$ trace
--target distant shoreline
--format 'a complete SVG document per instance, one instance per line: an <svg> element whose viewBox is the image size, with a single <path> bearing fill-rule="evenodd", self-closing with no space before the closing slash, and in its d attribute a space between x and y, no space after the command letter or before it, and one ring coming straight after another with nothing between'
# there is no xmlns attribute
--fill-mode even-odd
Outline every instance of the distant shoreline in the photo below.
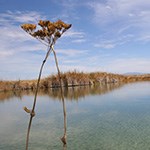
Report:
<svg viewBox="0 0 150 150"><path fill-rule="evenodd" d="M61 74L62 82L62 83L64 87L83 86L99 84L108 84L113 83L111 84L122 83L127 83L139 81L150 81L150 74L131 75L125 75L117 74L102 72L94 72L90 73L78 72L67 72ZM19 90L30 90L28 89L34 90L36 87L37 80L26 80L10 81L6 81L2 80L1 82L0 80L0 91ZM59 81L57 75L52 75L45 78L41 79L40 86L40 88L45 89L52 88L56 88L60 87Z"/></svg>

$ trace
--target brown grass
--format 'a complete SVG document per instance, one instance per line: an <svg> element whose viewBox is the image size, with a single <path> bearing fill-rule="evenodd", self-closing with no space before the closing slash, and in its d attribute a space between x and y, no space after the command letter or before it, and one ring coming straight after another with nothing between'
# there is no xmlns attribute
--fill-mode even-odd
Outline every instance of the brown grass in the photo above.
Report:
<svg viewBox="0 0 150 150"><path fill-rule="evenodd" d="M79 72L73 71L75 72L71 72L61 73L62 82L63 86L67 87L92 85L95 84L100 84L119 83L126 83L140 81L150 81L150 74L138 75L125 75L115 74L103 72L99 72L87 73ZM30 89L34 90L36 88L36 84L37 80L20 80L16 81L0 81L0 91L19 90L26 90ZM45 78L41 79L40 86L41 89L54 88L60 87L60 83L59 80L58 75L52 75Z"/></svg>

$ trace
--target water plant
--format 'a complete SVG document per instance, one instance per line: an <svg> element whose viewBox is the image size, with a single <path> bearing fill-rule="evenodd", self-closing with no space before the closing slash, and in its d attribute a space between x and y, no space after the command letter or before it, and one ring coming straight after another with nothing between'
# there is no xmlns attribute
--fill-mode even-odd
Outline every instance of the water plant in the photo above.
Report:
<svg viewBox="0 0 150 150"><path fill-rule="evenodd" d="M28 128L26 142L26 150L28 150L29 136L32 120L35 115L35 108L37 99L37 95L39 87L41 77L43 68L46 61L48 57L51 52L54 54L55 62L58 74L60 86L61 92L61 97L63 105L64 121L64 134L61 140L65 146L66 144L66 136L67 138L66 131L66 115L65 100L63 95L63 91L61 77L60 70L58 64L57 56L55 50L54 51L54 46L58 38L59 39L62 35L62 34L68 30L71 26L71 24L67 24L60 20L56 21L57 22L52 22L48 20L40 20L38 23L38 27L39 25L40 29L37 29L37 25L35 24L25 24L21 25L21 28L33 37L35 38L48 47L47 52L43 61L41 65L39 73L37 82L36 87L35 93L33 106L31 110L26 107L24 107L24 110L28 113L30 114L30 118Z"/></svg>

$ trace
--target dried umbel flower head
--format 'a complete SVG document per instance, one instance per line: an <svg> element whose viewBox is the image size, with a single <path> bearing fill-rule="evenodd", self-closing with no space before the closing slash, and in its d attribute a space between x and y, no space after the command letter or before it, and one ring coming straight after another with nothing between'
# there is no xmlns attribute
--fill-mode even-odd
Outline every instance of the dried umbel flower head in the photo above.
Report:
<svg viewBox="0 0 150 150"><path fill-rule="evenodd" d="M55 23L56 28L61 29L63 28L67 30L68 29L71 27L71 24L67 24L60 20L59 20L56 22Z"/></svg>
<svg viewBox="0 0 150 150"><path fill-rule="evenodd" d="M46 21L40 20L38 24L39 25L42 27L46 27L51 24L53 24L49 21L45 20Z"/></svg>
<svg viewBox="0 0 150 150"><path fill-rule="evenodd" d="M35 30L36 29L36 25L34 24L24 24L20 26L23 27L21 28L25 30L25 31L30 33L31 32Z"/></svg>
<svg viewBox="0 0 150 150"><path fill-rule="evenodd" d="M57 39L61 37L61 35L71 27L71 24L67 24L60 20L59 20L55 22L51 22L47 20L40 20L38 23L38 25L42 28L39 30L35 31L36 29L36 25L34 24L24 24L21 26L23 30L24 30L32 36L40 40L42 40L49 44L51 44L51 42L53 42L57 40Z"/></svg>

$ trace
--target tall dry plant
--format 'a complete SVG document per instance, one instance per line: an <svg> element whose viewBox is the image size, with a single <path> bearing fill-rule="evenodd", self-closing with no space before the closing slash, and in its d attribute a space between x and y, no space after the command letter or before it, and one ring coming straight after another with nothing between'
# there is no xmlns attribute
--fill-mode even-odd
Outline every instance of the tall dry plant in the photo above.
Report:
<svg viewBox="0 0 150 150"><path fill-rule="evenodd" d="M38 31L37 26L36 24L25 24L21 25L21 28L33 37L35 38L47 46L48 48L46 55L41 65L40 70L38 77L35 94L33 106L31 110L26 107L24 107L24 110L28 113L30 113L30 117L27 134L26 141L26 150L28 150L29 137L31 126L32 120L35 115L35 108L37 99L37 95L38 91L43 68L46 61L50 53L53 52L57 69L58 73L59 80L60 84L61 92L61 96L63 105L64 121L64 134L61 140L65 146L66 144L66 136L67 138L66 131L66 115L65 100L63 95L63 91L61 77L60 70L58 64L58 62L55 50L54 51L54 46L58 38L59 39L62 35L62 34L68 30L71 26L71 24L67 24L60 20L59 20L55 22L51 22L47 20L45 21L41 20L37 23L40 28Z"/></svg>

